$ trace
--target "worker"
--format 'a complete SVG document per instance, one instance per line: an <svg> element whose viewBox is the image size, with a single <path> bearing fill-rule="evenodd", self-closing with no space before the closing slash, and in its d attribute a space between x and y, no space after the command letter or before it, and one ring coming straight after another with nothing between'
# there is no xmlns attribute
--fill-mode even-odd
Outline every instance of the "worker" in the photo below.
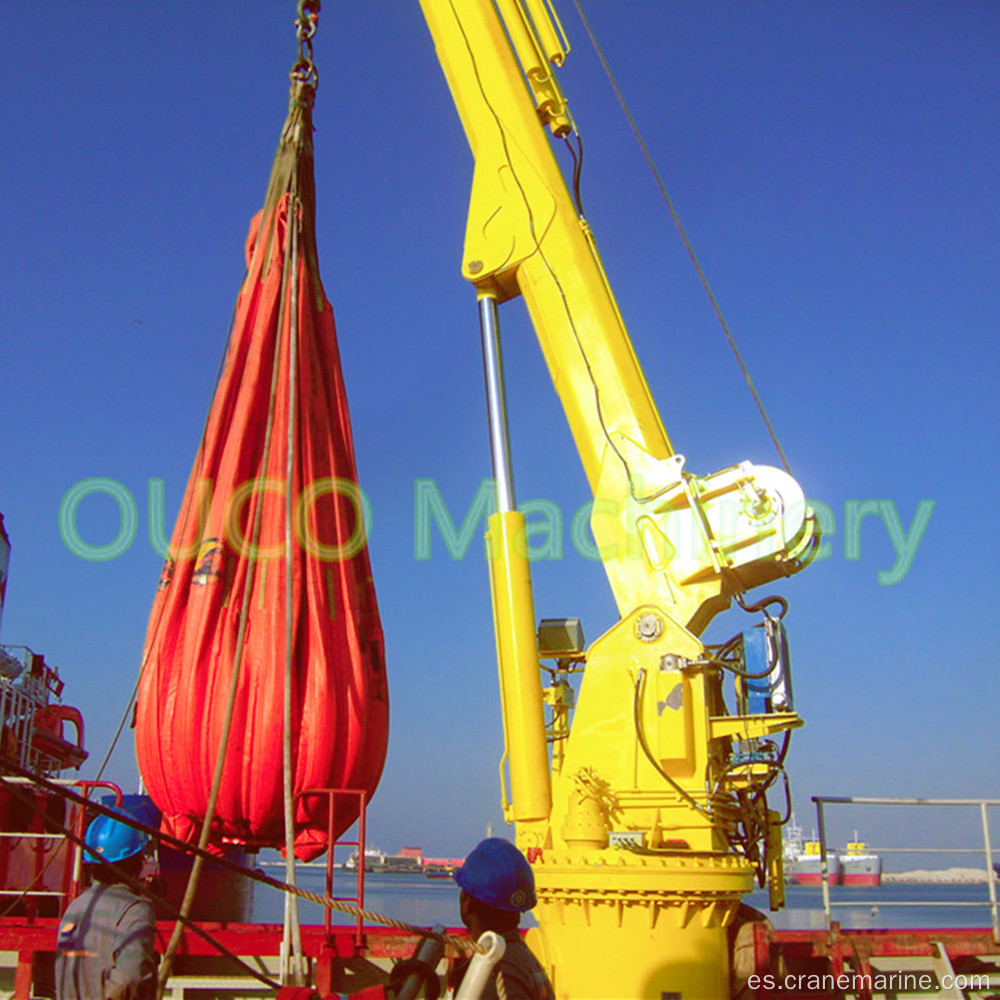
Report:
<svg viewBox="0 0 1000 1000"><path fill-rule="evenodd" d="M69 905L62 918L58 936L56 966L57 1000L151 1000L156 994L158 957L155 951L155 916L152 905L127 885L127 879L138 880L149 837L126 823L102 814L87 829L83 861L93 884ZM114 867L100 863L98 857L112 863Z"/></svg>
<svg viewBox="0 0 1000 1000"><path fill-rule="evenodd" d="M554 1000L554 991L545 971L524 942L518 929L521 915L535 907L536 901L533 872L524 855L510 842L501 838L492 837L482 840L470 853L454 877L460 888L460 916L475 941L486 931L493 931L505 939L505 953L495 967L482 996L483 1000L498 999L497 977L502 977L504 995L510 1000Z"/></svg>

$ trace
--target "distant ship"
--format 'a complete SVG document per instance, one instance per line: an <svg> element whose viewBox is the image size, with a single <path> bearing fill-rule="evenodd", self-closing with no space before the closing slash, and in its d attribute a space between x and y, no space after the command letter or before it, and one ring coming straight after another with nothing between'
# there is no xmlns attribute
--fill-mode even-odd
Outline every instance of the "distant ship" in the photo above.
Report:
<svg viewBox="0 0 1000 1000"><path fill-rule="evenodd" d="M855 831L855 839L848 843L846 851L841 853L828 849L826 853L826 866L829 885L862 886L878 886L881 882L882 859L877 855L869 851L866 844L858 840ZM822 862L819 840L803 840L801 828L796 825L793 817L783 840L783 857L786 883L802 885L819 885L822 881Z"/></svg>
<svg viewBox="0 0 1000 1000"><path fill-rule="evenodd" d="M801 827L795 825L794 816L785 833L783 844L783 854L785 879L788 884L817 885L822 883L822 863L819 841L815 839L807 841L803 839ZM828 850L826 856L828 879L829 885L839 885L841 873L840 860L835 852Z"/></svg>
<svg viewBox="0 0 1000 1000"><path fill-rule="evenodd" d="M422 874L429 878L451 879L456 870L462 867L463 859L449 858L432 858L424 856L421 847L402 847L397 855L389 855L375 847L365 849L363 865L366 872L382 874ZM346 870L356 870L359 862L358 852L354 851L344 864Z"/></svg>
<svg viewBox="0 0 1000 1000"><path fill-rule="evenodd" d="M880 856L869 851L865 843L857 840L857 835L855 831L855 840L848 843L846 852L839 856L841 872L841 884L859 886L879 886L881 882L882 860Z"/></svg>
<svg viewBox="0 0 1000 1000"><path fill-rule="evenodd" d="M393 874L413 874L422 872L422 866L419 858L407 853L407 849L403 849L400 854L394 855L387 854L377 848L365 848L363 864L366 873ZM348 870L356 870L358 866L358 855L356 850L347 860L344 867Z"/></svg>

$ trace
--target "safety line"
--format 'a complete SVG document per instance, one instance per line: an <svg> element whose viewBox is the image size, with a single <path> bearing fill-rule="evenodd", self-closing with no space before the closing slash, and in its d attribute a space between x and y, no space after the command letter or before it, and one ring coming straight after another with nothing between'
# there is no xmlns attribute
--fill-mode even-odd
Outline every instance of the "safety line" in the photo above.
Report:
<svg viewBox="0 0 1000 1000"><path fill-rule="evenodd" d="M243 668L251 595L256 576L257 561L251 556L259 547L264 502L261 496L251 495L254 503L250 545L237 632L237 638L212 784L202 820L198 847L203 851L209 842L228 751L239 679ZM266 480L272 445L272 434L276 415L280 364L280 334L285 315L290 265L287 256L282 262L282 278L279 292L278 339L272 362L267 419L264 434L264 448L259 465L261 484ZM180 941L180 926L176 925L159 971L158 998L162 998ZM260 236L266 222L270 239L277 233L280 211L280 195L270 206L265 199L254 255L258 252ZM190 911L200 879L204 856L199 854L193 863L180 912L187 916ZM261 285L269 267L269 262L261 271Z"/></svg>
<svg viewBox="0 0 1000 1000"><path fill-rule="evenodd" d="M119 866L94 853L97 863L109 868L136 893L146 897L152 897L156 903L172 913L174 917L246 972L273 989L279 989L280 985L262 974L246 963L234 953L174 907L162 897L150 892L141 881L122 871ZM28 795L15 785L0 778L0 785L9 790L14 796L38 812L42 812ZM82 850L86 847L85 841L63 823L54 821L49 816L48 820L58 826L64 836ZM121 820L120 814L114 817Z"/></svg>
<svg viewBox="0 0 1000 1000"><path fill-rule="evenodd" d="M761 416L786 472L791 473L790 465L741 354L704 271L657 168L624 96L579 1L574 0L574 4L617 97L680 236L746 382Z"/></svg>
<svg viewBox="0 0 1000 1000"><path fill-rule="evenodd" d="M149 663L149 653L159 635L160 626L164 616L167 600L154 598L156 617L147 630L147 637L135 686L116 733L98 771L96 780L100 780L114 752L126 722L133 717L133 710L144 675ZM210 401L204 419L201 439L192 470L200 468L204 454L204 443L211 420L213 403L224 373L229 356L239 305L238 296L231 315L227 334L225 348L220 359ZM183 546L173 554L172 543L174 537L185 538L195 497L186 491L172 537L168 544L164 567L173 562L174 568L171 572L171 581L179 559L185 550ZM200 547L208 516L208 506L202 493L198 498L201 502L200 519L196 537L194 557ZM240 284L241 291L249 273L248 267ZM157 657L155 670L160 666Z"/></svg>
<svg viewBox="0 0 1000 1000"><path fill-rule="evenodd" d="M131 815L105 806L5 760L0 767L14 775L27 779L37 786L93 811L121 822L172 848L202 859L247 878L283 892L293 893L318 905L400 930L418 937L429 937L467 952L485 952L485 948L469 938L453 936L399 920L283 882L257 870L251 870L148 825ZM0 787L16 788L0 775Z"/></svg>
<svg viewBox="0 0 1000 1000"><path fill-rule="evenodd" d="M124 713L119 723L118 727L105 756L98 770L94 780L100 781L120 738L126 724L129 720L138 692L141 680L141 668L137 678Z"/></svg>

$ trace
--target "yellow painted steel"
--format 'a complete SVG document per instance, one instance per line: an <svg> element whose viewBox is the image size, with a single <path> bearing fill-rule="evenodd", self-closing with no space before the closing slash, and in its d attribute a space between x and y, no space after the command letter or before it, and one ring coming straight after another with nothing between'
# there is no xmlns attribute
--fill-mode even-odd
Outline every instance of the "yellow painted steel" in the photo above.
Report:
<svg viewBox="0 0 1000 1000"><path fill-rule="evenodd" d="M535 635L535 624L524 515L516 511L495 513L490 517L487 543L505 733L511 771L511 804L505 807L507 818L521 824L547 820L551 809L551 793L545 723Z"/></svg>
<svg viewBox="0 0 1000 1000"><path fill-rule="evenodd" d="M784 847L781 829L778 821L780 817L775 813L771 813L769 817L770 823L766 848L767 853L766 858L768 874L769 901L771 910L777 910L783 908L785 901L785 888L783 858Z"/></svg>
<svg viewBox="0 0 1000 1000"><path fill-rule="evenodd" d="M664 430L601 265L589 226L576 212L550 145L549 129L561 135L573 126L554 76L543 59L566 51L539 0L420 0L475 160L461 272L479 293L504 301L523 295L594 495L592 527L620 614L620 621L590 646L571 719L569 686L541 687L523 517L513 511L490 518L489 552L507 758L511 776L508 816L517 822L517 841L534 865L539 901L531 943L548 968L559 998L720 998L728 994L727 928L753 879L755 865L736 848L738 822L765 830L774 818L753 785L759 766L730 767L736 747L802 724L793 712L734 717L726 710L721 671L705 658L699 634L734 594L797 571L808 561L818 539L814 518L793 478L778 470L742 463L709 476L689 475ZM549 761L544 732L544 703L552 711L552 736L559 741Z"/></svg>
<svg viewBox="0 0 1000 1000"><path fill-rule="evenodd" d="M561 66L568 51L560 25L557 32L540 0L497 0L498 8L531 90L541 119L557 135L567 135L572 129L565 100L551 71L550 63Z"/></svg>

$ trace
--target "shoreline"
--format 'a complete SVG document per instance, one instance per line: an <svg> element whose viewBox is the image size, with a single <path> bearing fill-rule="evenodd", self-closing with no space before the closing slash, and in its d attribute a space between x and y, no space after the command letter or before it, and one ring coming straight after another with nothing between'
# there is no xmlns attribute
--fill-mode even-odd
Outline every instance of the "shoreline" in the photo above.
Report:
<svg viewBox="0 0 1000 1000"><path fill-rule="evenodd" d="M989 873L984 869L954 867L940 870L915 870L903 872L882 872L882 884L987 884L989 880Z"/></svg>

